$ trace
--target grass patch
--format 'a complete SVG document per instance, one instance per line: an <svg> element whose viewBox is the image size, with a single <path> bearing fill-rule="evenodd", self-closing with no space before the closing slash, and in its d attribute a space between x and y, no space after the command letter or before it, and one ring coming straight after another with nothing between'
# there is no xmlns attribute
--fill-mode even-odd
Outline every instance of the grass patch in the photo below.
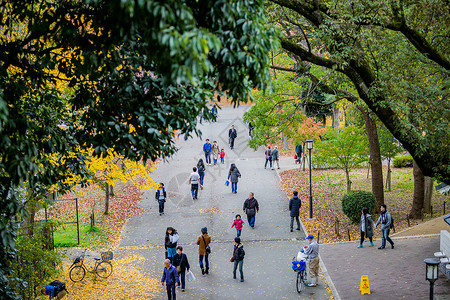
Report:
<svg viewBox="0 0 450 300"><path fill-rule="evenodd" d="M70 224L68 225L64 225L57 229L54 233L54 237L55 247L73 247L78 246L77 233L77 228L76 224ZM93 227L89 226L80 226L80 246L84 247L88 246L92 246L92 244L101 244L106 242L107 236L104 230L96 226Z"/></svg>

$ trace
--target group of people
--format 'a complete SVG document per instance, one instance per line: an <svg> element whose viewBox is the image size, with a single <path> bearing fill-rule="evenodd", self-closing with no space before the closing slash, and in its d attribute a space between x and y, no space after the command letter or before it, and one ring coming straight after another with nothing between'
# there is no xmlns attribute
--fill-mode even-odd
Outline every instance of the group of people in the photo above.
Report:
<svg viewBox="0 0 450 300"><path fill-rule="evenodd" d="M279 153L278 148L276 145L272 151L270 144L266 149L265 152L265 163L264 167L265 169L267 168L267 164L269 163L269 167L274 171L275 163L277 164L277 168L280 169L279 162Z"/></svg>
<svg viewBox="0 0 450 300"><path fill-rule="evenodd" d="M384 203L380 208L380 216L375 224L369 212L368 208L362 208L360 227L360 232L361 236L360 243L357 248L363 248L363 243L366 237L370 242L369 247L374 246L373 242L373 238L374 232L373 227L377 228L380 223L381 225L381 231L382 245L377 249L385 249L387 240L390 244L392 249L394 249L394 243L389 236L390 230L393 226L393 218L387 210L387 207Z"/></svg>
<svg viewBox="0 0 450 300"><path fill-rule="evenodd" d="M219 150L219 145L218 147L217 141L213 141L213 144L211 144L209 139L205 139L207 140L203 146L203 150L205 157L206 165L211 165L211 153L213 157L213 161L214 165L216 165L218 161L219 156L222 164L224 164L225 153L223 148Z"/></svg>

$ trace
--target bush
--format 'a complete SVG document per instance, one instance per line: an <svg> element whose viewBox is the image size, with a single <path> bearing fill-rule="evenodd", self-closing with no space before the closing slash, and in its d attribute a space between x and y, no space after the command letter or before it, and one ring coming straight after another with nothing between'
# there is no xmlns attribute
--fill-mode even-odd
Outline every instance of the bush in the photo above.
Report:
<svg viewBox="0 0 450 300"><path fill-rule="evenodd" d="M393 162L393 166L397 168L410 167L414 166L413 165L413 159L411 155L405 155L403 156L398 156L394 158Z"/></svg>
<svg viewBox="0 0 450 300"><path fill-rule="evenodd" d="M354 223L359 222L361 216L362 208L367 207L371 212L375 208L376 202L375 196L372 192L360 190L353 190L346 194L342 199L342 208L345 215Z"/></svg>

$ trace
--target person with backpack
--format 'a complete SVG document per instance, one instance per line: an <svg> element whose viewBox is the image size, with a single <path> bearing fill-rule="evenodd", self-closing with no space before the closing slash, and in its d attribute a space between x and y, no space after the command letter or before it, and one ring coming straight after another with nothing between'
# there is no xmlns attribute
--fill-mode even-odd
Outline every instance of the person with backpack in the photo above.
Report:
<svg viewBox="0 0 450 300"><path fill-rule="evenodd" d="M207 232L207 227L205 227L201 228L201 230L202 235L198 236L196 244L200 247L198 248L199 258L199 263L202 273L202 275L209 274L209 255L211 251L209 244L211 243L211 237ZM206 270L204 267L203 263L203 259L205 259L205 264Z"/></svg>
<svg viewBox="0 0 450 300"><path fill-rule="evenodd" d="M370 247L374 246L372 238L374 234L373 229L374 225L375 225L373 220L369 212L368 208L364 207L362 210L360 228L361 239L358 248L363 248L364 237L365 238L369 238L370 242L369 247Z"/></svg>
<svg viewBox="0 0 450 300"><path fill-rule="evenodd" d="M232 193L237 193L237 188L238 178L242 177L241 176L241 174L239 170L233 162L230 167L230 168L227 179L231 182Z"/></svg>
<svg viewBox="0 0 450 300"><path fill-rule="evenodd" d="M265 168L266 170L267 166L268 161L270 164L270 168L272 168L272 151L270 146L267 146L266 150L265 151Z"/></svg>
<svg viewBox="0 0 450 300"><path fill-rule="evenodd" d="M247 217L248 223L253 230L254 230L256 213L259 212L259 205L258 201L254 198L254 194L250 191L249 198L245 200L243 207L243 211L247 214Z"/></svg>
<svg viewBox="0 0 450 300"><path fill-rule="evenodd" d="M244 282L243 267L245 252L243 248L243 245L239 237L236 237L235 240L234 250L233 255L230 261L234 263L233 270L233 279L236 279L236 271L238 266L239 266L240 278L240 282Z"/></svg>
<svg viewBox="0 0 450 300"><path fill-rule="evenodd" d="M206 139L206 143L203 146L203 150L205 154L205 158L206 162L207 165L211 165L211 156L212 146L209 141L209 139Z"/></svg>
<svg viewBox="0 0 450 300"><path fill-rule="evenodd" d="M197 171L200 177L200 185L203 186L204 179L205 175L205 170L206 168L204 163L202 159L199 159L198 163L197 164Z"/></svg>
<svg viewBox="0 0 450 300"><path fill-rule="evenodd" d="M62 281L55 280L42 289L41 292L44 295L48 295L50 300L59 300L63 298L63 297L67 295L67 292L65 283L61 282Z"/></svg>
<svg viewBox="0 0 450 300"><path fill-rule="evenodd" d="M159 189L156 192L155 198L159 205L159 211L160 217L163 213L164 215L164 205L166 201L167 194L163 183L160 183Z"/></svg>
<svg viewBox="0 0 450 300"><path fill-rule="evenodd" d="M393 228L393 220L390 214L387 210L385 204L382 204L380 210L381 210L381 214L376 223L375 228L381 223L381 231L382 245L377 249L385 249L386 241L386 240L391 244L391 248L394 249L394 243L389 237L390 229Z"/></svg>
<svg viewBox="0 0 450 300"><path fill-rule="evenodd" d="M173 256L176 254L176 250L178 239L179 241L179 236L177 232L174 228L170 227L167 227L166 231L165 242L165 248L167 252L167 257L170 261L172 264L173 260Z"/></svg>
<svg viewBox="0 0 450 300"><path fill-rule="evenodd" d="M296 163L301 163L301 158L303 151L303 146L301 144L297 144L295 147L295 150L297 157Z"/></svg>

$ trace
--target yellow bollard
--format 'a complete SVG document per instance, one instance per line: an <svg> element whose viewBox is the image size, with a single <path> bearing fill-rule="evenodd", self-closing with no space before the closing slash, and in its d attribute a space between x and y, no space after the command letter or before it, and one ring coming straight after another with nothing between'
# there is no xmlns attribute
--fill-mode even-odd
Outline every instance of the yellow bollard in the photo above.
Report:
<svg viewBox="0 0 450 300"><path fill-rule="evenodd" d="M369 281L368 276L369 275L363 275L361 276L360 287L361 295L367 294L371 294L370 289Z"/></svg>

